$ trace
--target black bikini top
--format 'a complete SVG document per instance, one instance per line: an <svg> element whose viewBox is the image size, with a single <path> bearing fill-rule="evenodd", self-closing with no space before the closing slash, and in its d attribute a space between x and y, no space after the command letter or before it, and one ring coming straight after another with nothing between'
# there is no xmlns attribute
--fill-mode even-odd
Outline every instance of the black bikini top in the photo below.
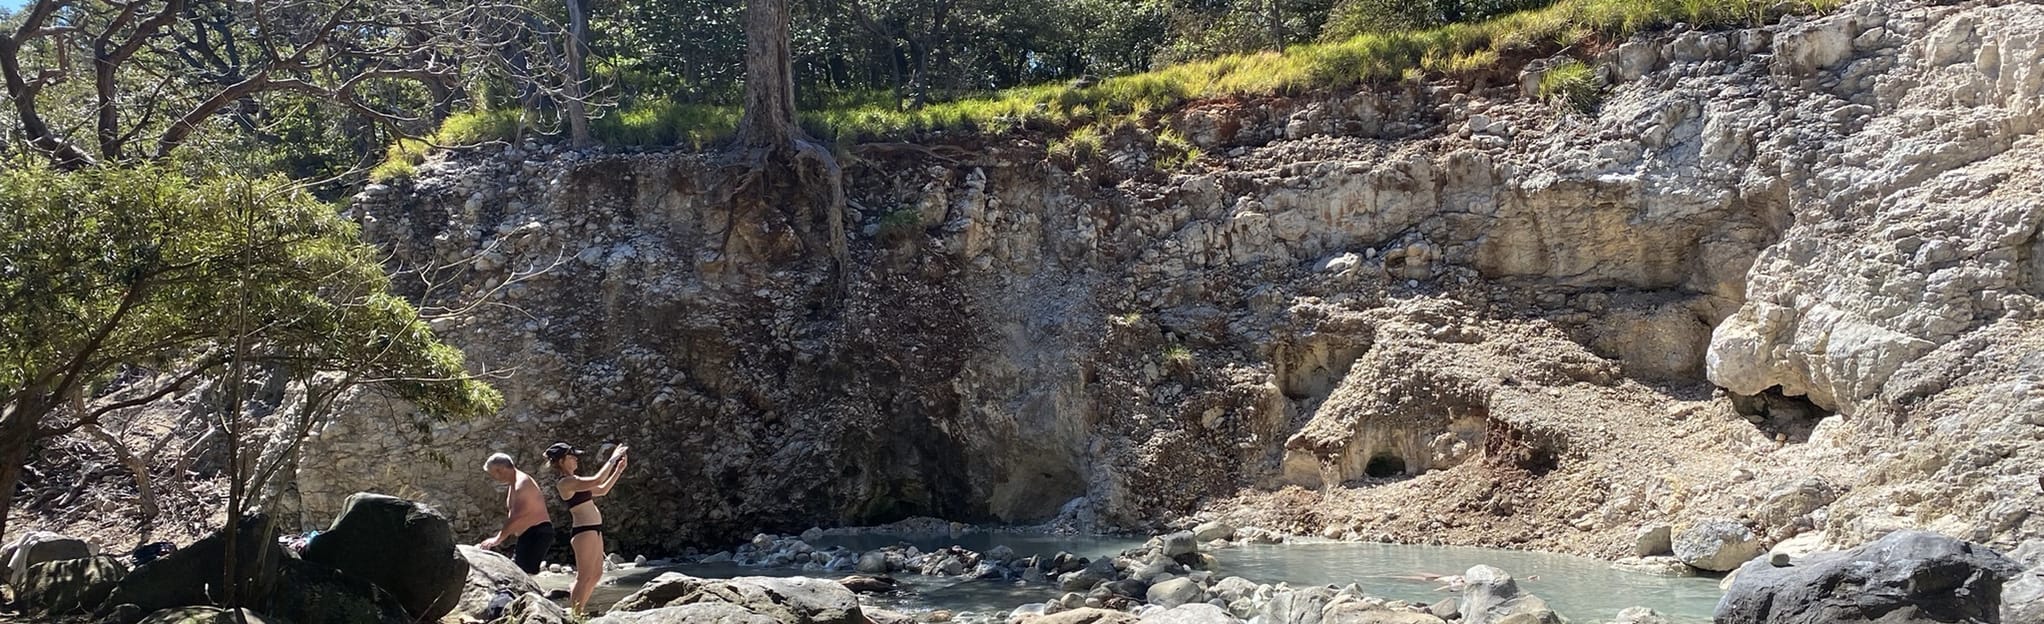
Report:
<svg viewBox="0 0 2044 624"><path fill-rule="evenodd" d="M592 493L586 489L575 493L564 500L565 506L571 509L582 504L587 503L592 501L594 497ZM565 476L557 480L557 485L560 480L564 480Z"/></svg>

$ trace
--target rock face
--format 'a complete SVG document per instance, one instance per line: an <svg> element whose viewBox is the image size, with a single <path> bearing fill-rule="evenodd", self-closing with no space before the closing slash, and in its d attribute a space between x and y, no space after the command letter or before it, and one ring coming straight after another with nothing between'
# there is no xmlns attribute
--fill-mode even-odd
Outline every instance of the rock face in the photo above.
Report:
<svg viewBox="0 0 2044 624"><path fill-rule="evenodd" d="M1998 622L2004 582L2016 576L2021 569L2006 557L1985 548L1939 535L1901 530L1866 545L1843 552L1814 555L1791 567L1775 567L1762 560L1744 565L1714 615L1719 624L1812 624L1838 622Z"/></svg>
<svg viewBox="0 0 2044 624"><path fill-rule="evenodd" d="M463 601L470 565L457 548L448 521L431 507L389 496L361 493L351 496L330 528L313 539L304 552L305 561L322 564L368 581L390 593L415 619L436 620L452 611Z"/></svg>
<svg viewBox="0 0 2044 624"><path fill-rule="evenodd" d="M1710 519L1686 528L1672 540L1672 549L1676 557L1684 563L1703 570L1718 572L1728 572L1765 552L1765 548L1753 532L1735 521L1720 519Z"/></svg>
<svg viewBox="0 0 2044 624"><path fill-rule="evenodd" d="M1515 83L1482 88L1409 82L1346 93L1192 104L1161 119L1211 155L1192 171L1157 171L1151 137L1118 131L1095 164L1053 163L1036 137L995 137L915 148L854 145L844 214L766 214L722 201L734 180L707 157L683 154L595 154L524 145L475 149L423 167L417 181L365 189L351 209L366 236L409 266L477 259L444 293L504 303L435 328L483 367L519 366L502 414L435 432L457 466L503 450L526 460L554 438L633 430L639 465L606 510L625 520L609 535L624 545L665 547L916 515L1022 522L1054 519L1151 529L1246 489L1291 485L1332 490L1326 510L1242 520L1296 533L1369 526L1392 537L1623 554L1640 519L1677 524L1755 510L1770 492L1815 475L1836 487L1828 506L1790 497L1756 528L1770 541L1810 526L1848 543L1900 526L1927 526L2004 546L2044 534L2044 515L2026 511L2044 448L2026 434L2044 419L2036 385L2044 280L2034 258L2044 217L2039 66L2044 9L2034 3L1950 3L1856 1L1832 13L1749 30L1681 30L1630 39L1589 60L1615 80L1594 116L1563 112L1524 97ZM297 483L309 516L323 518L359 489L424 492L466 534L489 526L490 484L455 471L374 472L369 465L420 451L375 416L408 407L365 396L309 442ZM1376 512L1416 497L1496 519L1429 528L1427 515ZM1751 424L1705 386L1780 399ZM1790 410L1810 421L1769 430ZM1748 480L1723 478L1740 463L1754 467Z"/></svg>

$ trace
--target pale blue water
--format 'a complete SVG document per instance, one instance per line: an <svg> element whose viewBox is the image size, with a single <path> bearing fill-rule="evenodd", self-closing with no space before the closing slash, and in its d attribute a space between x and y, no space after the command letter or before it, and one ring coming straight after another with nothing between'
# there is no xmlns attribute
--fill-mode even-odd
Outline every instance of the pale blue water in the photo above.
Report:
<svg viewBox="0 0 2044 624"><path fill-rule="evenodd" d="M1458 595L1436 590L1440 584L1415 577L1423 573L1453 575L1479 564L1496 566L1514 574L1523 590L1539 595L1571 621L1607 621L1626 607L1645 605L1682 624L1707 622L1720 595L1715 579L1668 577L1616 570L1603 561L1562 555L1484 549L1339 542L1310 542L1276 545L1247 545L1214 551L1221 576L1240 576L1259 583L1287 582L1297 586L1359 584L1368 596L1427 603ZM899 595L867 598L874 605L907 613L943 609L959 615L1000 616L1023 604L1048 600L1061 594L1052 587L1004 581L965 580L904 574L895 577L912 589ZM924 551L955 545L982 552L996 545L1006 545L1022 556L1047 555L1065 551L1088 557L1106 556L1144 543L1142 539L974 531L956 536L830 536L811 544L820 548L839 546L867 551L906 541ZM791 568L751 568L728 563L625 570L611 577L592 600L601 606L616 601L663 572L674 571L705 578L749 576L809 576L838 579L851 573L804 572ZM566 587L566 576L548 575L541 584Z"/></svg>

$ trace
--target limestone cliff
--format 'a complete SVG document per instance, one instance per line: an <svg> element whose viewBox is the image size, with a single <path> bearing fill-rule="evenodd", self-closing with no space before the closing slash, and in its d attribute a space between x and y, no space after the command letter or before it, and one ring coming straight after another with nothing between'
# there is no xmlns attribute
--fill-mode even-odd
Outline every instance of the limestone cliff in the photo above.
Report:
<svg viewBox="0 0 2044 624"><path fill-rule="evenodd" d="M1614 44L1593 57L1607 97L1594 115L1563 111L1526 95L1549 61L1488 84L1407 83L1352 92L1200 103L1159 118L1212 155L1181 171L1160 171L1152 134L1124 127L1097 158L1050 154L1036 135L849 146L848 265L803 249L799 222L727 211L719 192L732 176L709 155L576 153L534 145L472 148L425 167L416 182L364 190L352 211L401 266L456 265L413 293L429 303L481 296L489 305L435 328L502 379L509 405L500 417L421 434L381 432L375 410L405 408L367 399L311 442L297 488L309 514L329 514L344 494L367 487L426 497L470 531L489 525L499 497L474 467L489 451L509 451L533 469L546 442L630 440L639 459L605 512L614 534L632 547L671 547L777 529L933 515L968 521L1082 521L1104 528L1152 526L1203 511L1327 535L1521 546L1617 555L1639 523L1741 515L1773 539L1819 528L1844 541L1893 526L1918 525L2003 544L2037 536L2044 396L2038 389L2044 207L2044 5L1867 1L1825 16L1743 31L1669 31ZM1822 499L1785 495L1813 477L1826 483Z"/></svg>

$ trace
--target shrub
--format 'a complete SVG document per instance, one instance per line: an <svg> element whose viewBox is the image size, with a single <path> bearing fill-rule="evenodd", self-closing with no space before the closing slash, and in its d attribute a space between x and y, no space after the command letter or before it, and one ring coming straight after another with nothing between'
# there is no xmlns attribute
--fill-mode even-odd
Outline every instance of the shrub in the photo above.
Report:
<svg viewBox="0 0 2044 624"><path fill-rule="evenodd" d="M1594 112L1601 103L1602 89L1595 70L1580 61L1572 60L1549 70L1542 75L1539 86L1540 96L1556 106L1587 114Z"/></svg>

